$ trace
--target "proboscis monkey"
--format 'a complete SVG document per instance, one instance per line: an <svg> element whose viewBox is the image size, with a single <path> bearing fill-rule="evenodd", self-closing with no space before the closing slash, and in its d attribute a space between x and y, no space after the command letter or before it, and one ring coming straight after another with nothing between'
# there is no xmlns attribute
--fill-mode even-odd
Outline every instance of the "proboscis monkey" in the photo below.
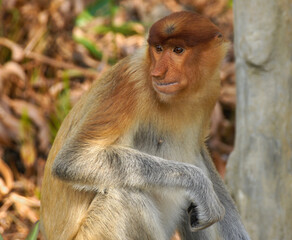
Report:
<svg viewBox="0 0 292 240"><path fill-rule="evenodd" d="M148 45L132 56L124 58L101 77L73 108L62 124L49 155L42 187L41 212L42 231L48 240L116 240L169 240L177 228L182 239L209 239L245 240L249 239L232 200L214 167L205 146L205 139L208 133L210 115L219 94L220 83L219 74L219 65L225 54L228 44L218 28L206 18L190 12L176 12L158 21L150 28Z"/></svg>

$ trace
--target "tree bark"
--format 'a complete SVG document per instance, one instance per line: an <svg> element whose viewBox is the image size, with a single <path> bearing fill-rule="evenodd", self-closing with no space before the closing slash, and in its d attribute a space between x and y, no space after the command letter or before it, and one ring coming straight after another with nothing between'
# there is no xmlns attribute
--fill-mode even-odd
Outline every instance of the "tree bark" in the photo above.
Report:
<svg viewBox="0 0 292 240"><path fill-rule="evenodd" d="M236 74L237 88L236 139L234 152L230 156L227 168L227 183L236 202L248 232L253 240L290 240L292 236L292 4L291 0L234 0L235 30Z"/></svg>

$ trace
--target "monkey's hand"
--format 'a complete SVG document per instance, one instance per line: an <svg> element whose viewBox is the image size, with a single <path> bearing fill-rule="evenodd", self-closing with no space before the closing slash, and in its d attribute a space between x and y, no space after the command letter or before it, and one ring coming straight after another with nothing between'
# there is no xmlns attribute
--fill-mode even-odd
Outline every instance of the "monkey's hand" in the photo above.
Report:
<svg viewBox="0 0 292 240"><path fill-rule="evenodd" d="M189 217L189 222L191 231L195 232L208 227L216 222L222 220L225 214L225 209L221 203L214 190L211 182L207 178L206 184L194 190L194 192L190 193L191 203L187 209Z"/></svg>

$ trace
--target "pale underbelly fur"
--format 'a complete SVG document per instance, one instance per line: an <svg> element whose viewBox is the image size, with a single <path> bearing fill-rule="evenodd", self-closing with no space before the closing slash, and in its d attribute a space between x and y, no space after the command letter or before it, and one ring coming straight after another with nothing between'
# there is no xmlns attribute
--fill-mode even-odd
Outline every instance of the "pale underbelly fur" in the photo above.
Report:
<svg viewBox="0 0 292 240"><path fill-rule="evenodd" d="M152 195L156 205L161 215L160 217L162 226L165 226L165 229L169 229L167 230L170 231L165 234L170 238L173 233L184 216L184 219L187 215L185 214L190 203L187 197L187 193L185 189L173 188L165 188L163 189L155 189L151 190L150 194ZM182 152L177 150L178 144L176 147L168 148L167 154L162 148L159 155L156 151L155 155L162 158L167 159L174 159L177 161L186 162L194 164L204 170L205 173L208 174L206 167L202 163L200 154L198 154L196 158L194 152L184 152L183 157L185 159L179 159L183 156L178 156L177 153ZM210 236L210 239L216 239L215 237L213 238ZM215 232L210 230L210 234L213 235L211 232ZM150 154L154 153L148 152ZM169 149L172 149L171 152Z"/></svg>
<svg viewBox="0 0 292 240"><path fill-rule="evenodd" d="M180 162L190 163L202 169L208 177L209 174L201 156L200 152L195 152L195 144L192 146L187 146L184 144L191 142L190 139L196 139L192 131L186 131L183 138L174 142L167 141L167 137L164 138L159 136L150 128L140 134L133 142L133 138L128 142L130 146L142 152L168 160L172 160ZM160 212L161 226L163 226L170 231L165 234L169 237L169 239L181 221L183 216L184 217L188 216L185 214L190 203L190 201L187 197L187 193L185 189L173 188L159 188L157 189L151 189L150 194L153 198L155 204ZM213 226L209 227L208 234L210 240L217 240L216 235L216 228ZM157 142L163 142L157 149Z"/></svg>

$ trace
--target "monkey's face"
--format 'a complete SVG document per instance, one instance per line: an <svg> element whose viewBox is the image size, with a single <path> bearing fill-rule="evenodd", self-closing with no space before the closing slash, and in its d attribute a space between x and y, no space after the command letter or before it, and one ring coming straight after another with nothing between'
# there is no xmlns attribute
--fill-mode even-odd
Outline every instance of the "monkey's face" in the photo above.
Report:
<svg viewBox="0 0 292 240"><path fill-rule="evenodd" d="M152 85L154 89L158 94L175 95L187 88L189 82L183 71L185 63L189 53L189 50L182 45L177 44L175 45L160 45L159 44L150 47L151 64L150 69L150 73L151 77Z"/></svg>
<svg viewBox="0 0 292 240"><path fill-rule="evenodd" d="M177 12L154 23L149 32L148 45L149 43L150 67L150 77L153 88L156 92L161 100L184 99L204 94L211 95L203 90L213 88L219 90L219 78L213 76L217 71L219 64L224 56L225 52L223 45L225 41L223 36L218 28L209 20L196 14L189 12ZM212 79L216 79L217 83L212 83Z"/></svg>

